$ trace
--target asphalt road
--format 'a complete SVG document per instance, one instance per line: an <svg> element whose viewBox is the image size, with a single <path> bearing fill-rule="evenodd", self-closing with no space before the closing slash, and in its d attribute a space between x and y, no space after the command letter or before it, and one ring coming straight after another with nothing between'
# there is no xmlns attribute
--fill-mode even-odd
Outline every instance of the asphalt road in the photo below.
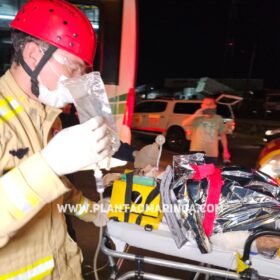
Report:
<svg viewBox="0 0 280 280"><path fill-rule="evenodd" d="M234 137L229 137L229 147L232 157L232 164L254 168L260 151L260 137L252 135L248 135L236 133ZM75 218L72 219L74 229L76 233L78 244L82 250L84 257L84 271L90 272L85 277L85 279L94 279L93 273L90 273L94 253L98 242L98 229L92 224L83 222ZM98 195L95 189L95 185L92 172L87 171L85 172L81 172L74 174L73 179L74 183L83 191L86 196L94 200L98 200ZM190 279L188 272L180 272L169 269L160 268L149 265L145 265L145 269L150 272L157 273L167 276L183 279ZM172 158L175 153L164 148L160 166L163 168L172 163ZM138 149L153 141L142 140L138 138L134 138L134 144ZM101 280L108 279L109 274L108 267L99 272L99 277ZM135 264L126 261L123 265L122 271L130 270L135 268ZM104 255L101 252L98 264L99 267L104 265L107 261ZM131 248L132 252L139 254L143 253L140 249ZM152 256L156 254L150 253L148 254ZM115 171L123 171L121 170L112 170Z"/></svg>

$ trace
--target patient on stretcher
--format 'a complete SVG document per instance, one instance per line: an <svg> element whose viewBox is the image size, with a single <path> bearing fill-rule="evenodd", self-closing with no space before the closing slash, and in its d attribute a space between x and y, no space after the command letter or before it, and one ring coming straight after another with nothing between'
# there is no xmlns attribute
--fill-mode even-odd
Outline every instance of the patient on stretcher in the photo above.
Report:
<svg viewBox="0 0 280 280"><path fill-rule="evenodd" d="M188 239L190 235L185 232L191 232L193 237L202 253L206 253L211 251L211 243L216 246L225 249L235 251L242 248L251 231L261 226L263 227L270 223L274 223L280 219L280 189L273 179L265 174L255 170L246 169L239 167L226 167L220 170L214 167L212 168L205 163L203 154L194 154L192 155L184 155L174 156L173 163L173 168L170 168L172 175L169 181L165 177L160 186L160 192L161 206L166 203L166 197L174 195L175 198L170 199L171 203L190 207L194 207L193 213L186 212L175 213L172 219L168 213L164 213L165 219L173 235L177 247L180 248ZM156 166L158 151L158 145L154 144L144 148L140 157L136 158L135 166L138 171L138 175L156 178L161 173ZM255 251L263 252L272 251L276 252L280 247L280 238L274 237L259 237L254 246ZM174 232L174 217L181 217L178 223L179 227ZM178 240L178 229L182 231L183 240ZM214 214L206 210L208 205L213 206ZM146 160L151 161L151 155L153 164L146 164ZM132 188L131 194L135 195L135 189ZM112 179L120 179L119 174ZM162 176L166 176L167 169ZM204 212L200 211L204 206ZM173 224L169 223L173 218ZM215 176L212 176L215 171ZM219 183L219 190L217 187Z"/></svg>

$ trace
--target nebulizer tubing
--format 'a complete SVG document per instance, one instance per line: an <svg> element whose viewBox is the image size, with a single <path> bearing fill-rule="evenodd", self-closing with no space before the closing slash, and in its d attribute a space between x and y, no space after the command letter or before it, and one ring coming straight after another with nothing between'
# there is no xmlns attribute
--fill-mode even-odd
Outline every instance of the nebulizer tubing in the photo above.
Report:
<svg viewBox="0 0 280 280"><path fill-rule="evenodd" d="M159 154L157 159L156 168L158 171L159 169L159 164L162 152L162 145L159 145Z"/></svg>
<svg viewBox="0 0 280 280"><path fill-rule="evenodd" d="M100 205L104 204L103 203L103 198L104 186L102 176L103 178L103 173L99 167L96 167L94 171L94 175L95 179L97 192L99 193L100 197ZM99 232L99 238L97 246L95 252L93 262L93 270L95 279L97 280L99 279L97 271L98 271L97 267L97 263L98 257L100 251L103 233L103 228L101 225Z"/></svg>
<svg viewBox="0 0 280 280"><path fill-rule="evenodd" d="M74 100L74 103L78 113L79 119L81 123L86 121L93 117L98 116L102 116L106 121L108 125L108 131L112 138L112 149L114 152L118 150L120 142L117 136L115 125L105 88L99 72L92 72L75 79L68 79L63 82L64 86L69 90ZM96 183L96 189L100 196L100 205L103 205L103 198L104 186L102 177L103 177L102 172L98 166L94 170L94 175ZM98 280L97 267L97 261L100 250L103 232L103 228L100 226L99 237L99 241L97 247L95 251L93 262L93 269L94 275L96 280ZM108 160L108 166L110 163Z"/></svg>

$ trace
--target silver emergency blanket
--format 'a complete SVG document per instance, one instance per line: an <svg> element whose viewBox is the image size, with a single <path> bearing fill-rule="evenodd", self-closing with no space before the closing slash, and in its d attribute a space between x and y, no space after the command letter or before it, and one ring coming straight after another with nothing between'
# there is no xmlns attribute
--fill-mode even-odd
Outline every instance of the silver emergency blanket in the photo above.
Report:
<svg viewBox="0 0 280 280"><path fill-rule="evenodd" d="M114 153L119 149L120 143L117 133L114 118L113 118L111 109L105 89L105 87L99 72L92 72L77 78L68 79L62 82L69 90L74 99L74 103L78 113L79 121L82 123L88 120L93 117L97 116L101 116L106 120L108 127L108 134L110 134L112 142L112 148Z"/></svg>
<svg viewBox="0 0 280 280"><path fill-rule="evenodd" d="M182 221L179 214L174 211L164 211L164 215L169 228L171 232L177 247L178 248L180 248L188 241L186 229L184 227L181 221ZM161 203L166 206L168 206L168 209L171 209L173 205L177 205L176 198L170 188L173 177L173 171L171 167L167 165L167 167L162 178L160 187Z"/></svg>
<svg viewBox="0 0 280 280"><path fill-rule="evenodd" d="M280 219L280 189L275 180L260 171L235 166L222 168L221 173L223 181L223 185L217 210L213 233L243 230L252 230L259 227L274 227L274 223ZM204 154L198 153L196 154L173 156L173 181L170 185L170 188L174 193L176 197L176 203L181 206L179 209L181 222L187 230L191 231L196 241L201 252L205 253L210 251L208 247L208 240L204 233L202 226L204 214L204 208L207 198L209 183L207 178L197 181L192 180L191 178L194 171L190 165L199 165L204 164Z"/></svg>
<svg viewBox="0 0 280 280"><path fill-rule="evenodd" d="M172 169L169 165L166 169L165 174L161 182L161 199L164 206L164 213L166 221L173 236L175 242L178 248L181 248L186 241L191 239L195 239L201 252L203 253L207 253L211 251L210 243L202 228L202 220L201 213L198 208L199 206L196 199L202 199L198 195L201 191L201 186L195 185L191 188L187 186L194 172L189 165L198 162L203 165L204 161L204 154L195 154L190 156L181 155L173 157L173 169L178 172L172 172Z"/></svg>
<svg viewBox="0 0 280 280"><path fill-rule="evenodd" d="M215 221L214 232L221 232L241 230L251 230L261 226L266 227L274 227L274 223L280 218L280 189L275 180L260 171L247 169L238 167L227 167L222 170L222 175L224 182L217 212L217 216Z"/></svg>

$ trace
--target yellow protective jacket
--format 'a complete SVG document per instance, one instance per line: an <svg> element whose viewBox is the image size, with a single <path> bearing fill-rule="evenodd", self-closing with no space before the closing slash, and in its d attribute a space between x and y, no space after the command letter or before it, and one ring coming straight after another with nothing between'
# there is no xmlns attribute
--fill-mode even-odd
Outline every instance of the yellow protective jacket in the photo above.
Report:
<svg viewBox="0 0 280 280"><path fill-rule="evenodd" d="M58 279L63 280L82 279L81 272L81 265L82 257L80 251L75 242L68 236L63 212L59 211L59 206L67 204L77 206L75 214L84 220L89 221L94 218L94 213L87 206L92 203L82 196L81 192L74 188L66 178L59 178L44 161L39 152L46 144L55 132L60 129L60 123L57 118L61 110L43 106L28 97L17 84L8 70L0 79L0 170L1 174L0 185L0 279Z"/></svg>

